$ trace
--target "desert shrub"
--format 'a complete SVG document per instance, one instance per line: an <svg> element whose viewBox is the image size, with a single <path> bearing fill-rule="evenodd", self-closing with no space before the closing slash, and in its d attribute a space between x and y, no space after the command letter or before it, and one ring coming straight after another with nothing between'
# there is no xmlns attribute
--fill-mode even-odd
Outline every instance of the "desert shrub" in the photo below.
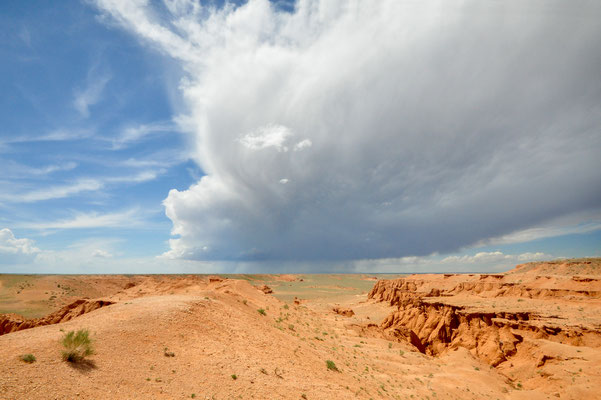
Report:
<svg viewBox="0 0 601 400"><path fill-rule="evenodd" d="M84 360L88 356L94 354L94 350L92 344L92 340L89 336L89 331L86 329L76 331L70 331L63 336L62 343L64 349L62 352L62 359L69 362L79 362Z"/></svg>
<svg viewBox="0 0 601 400"><path fill-rule="evenodd" d="M231 377L233 380L237 380L237 378L238 378L236 374L232 374Z"/></svg>
<svg viewBox="0 0 601 400"><path fill-rule="evenodd" d="M266 313L265 309L264 309L261 308L256 311L260 312L258 313L265 316L266 314Z"/></svg>
<svg viewBox="0 0 601 400"><path fill-rule="evenodd" d="M334 371L339 372L339 370L333 361L329 360L327 360L326 363L327 369L330 370Z"/></svg>
<svg viewBox="0 0 601 400"><path fill-rule="evenodd" d="M36 361L36 357L32 354L25 354L20 357L20 358L23 362L30 363L32 363Z"/></svg>
<svg viewBox="0 0 601 400"><path fill-rule="evenodd" d="M164 356L169 357L175 357L175 356L174 352L168 351L168 349L166 346L164 349Z"/></svg>

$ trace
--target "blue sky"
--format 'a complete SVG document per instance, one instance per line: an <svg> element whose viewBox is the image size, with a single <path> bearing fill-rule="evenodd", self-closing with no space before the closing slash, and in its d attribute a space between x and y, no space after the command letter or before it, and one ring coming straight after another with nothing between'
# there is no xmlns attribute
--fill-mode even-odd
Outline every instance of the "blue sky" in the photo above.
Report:
<svg viewBox="0 0 601 400"><path fill-rule="evenodd" d="M100 0L52 2L3 1L0 5L0 162L0 272L180 272L500 270L523 261L561 257L601 256L601 77L600 6L583 0L575 7L558 2L496 5L450 2L354 2L309 0L271 3L265 0L232 3L181 1L124 2Z"/></svg>

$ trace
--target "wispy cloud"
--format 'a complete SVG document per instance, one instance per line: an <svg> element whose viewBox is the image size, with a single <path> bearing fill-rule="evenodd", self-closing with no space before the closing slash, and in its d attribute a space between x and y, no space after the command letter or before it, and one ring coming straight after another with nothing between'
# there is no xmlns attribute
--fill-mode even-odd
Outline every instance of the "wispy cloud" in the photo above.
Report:
<svg viewBox="0 0 601 400"><path fill-rule="evenodd" d="M191 157L186 152L179 149L164 149L138 157L134 157L119 161L115 161L113 165L119 164L118 165L129 168L168 168L188 161Z"/></svg>
<svg viewBox="0 0 601 400"><path fill-rule="evenodd" d="M0 138L0 145L4 145L37 142L46 142L68 141L89 139L95 134L94 130L87 128L82 129L58 129L50 131L50 132L37 135L23 135L17 136L7 135L6 137Z"/></svg>
<svg viewBox="0 0 601 400"><path fill-rule="evenodd" d="M23 178L40 177L51 174L55 172L74 170L78 164L74 162L69 162L47 165L39 167L33 167L12 161L3 162L5 170L4 175L4 179L16 179Z"/></svg>
<svg viewBox="0 0 601 400"><path fill-rule="evenodd" d="M106 183L140 183L150 181L155 179L166 171L163 169L159 170L154 170L144 171L134 175L128 176L114 177L106 178Z"/></svg>
<svg viewBox="0 0 601 400"><path fill-rule="evenodd" d="M588 213L560 219L544 225L523 230L516 231L512 233L477 243L476 247L488 245L500 245L516 243L524 243L540 239L577 234L586 234L601 230L601 214L597 213Z"/></svg>
<svg viewBox="0 0 601 400"><path fill-rule="evenodd" d="M112 140L113 149L118 150L125 148L134 143L136 143L152 135L160 134L170 132L175 132L180 130L177 125L169 121L161 121L148 124L143 124L135 126L131 126L124 128L120 135Z"/></svg>
<svg viewBox="0 0 601 400"><path fill-rule="evenodd" d="M84 89L76 90L73 102L74 107L82 116L87 118L89 115L89 108L99 102L105 87L112 77L108 74L103 74L92 78L88 77L88 84Z"/></svg>
<svg viewBox="0 0 601 400"><path fill-rule="evenodd" d="M31 203L41 201L71 197L86 192L94 192L105 188L111 184L117 184L138 183L147 182L155 179L160 175L164 173L165 169L143 171L134 175L94 178L80 178L74 183L70 184L50 186L30 191L18 193L6 193L0 194L0 201Z"/></svg>
<svg viewBox="0 0 601 400"><path fill-rule="evenodd" d="M0 200L15 202L25 202L27 203L53 199L64 198L88 191L95 191L101 189L103 186L102 182L94 179L81 179L73 184L62 185L47 187L19 194L0 194Z"/></svg>
<svg viewBox="0 0 601 400"><path fill-rule="evenodd" d="M32 42L31 34L28 28L24 26L23 26L19 32L18 35L19 38L26 46L31 48Z"/></svg>
<svg viewBox="0 0 601 400"><path fill-rule="evenodd" d="M85 213L76 213L70 218L48 221L25 223L19 225L20 228L38 230L61 229L74 229L97 228L117 228L134 227L142 225L144 219L142 214L138 208L135 208L124 211L104 214L95 212Z"/></svg>

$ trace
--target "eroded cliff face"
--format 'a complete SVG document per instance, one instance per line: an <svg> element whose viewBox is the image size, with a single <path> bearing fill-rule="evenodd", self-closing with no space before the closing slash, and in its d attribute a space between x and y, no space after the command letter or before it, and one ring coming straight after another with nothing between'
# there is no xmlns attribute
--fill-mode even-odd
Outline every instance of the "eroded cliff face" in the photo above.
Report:
<svg viewBox="0 0 601 400"><path fill-rule="evenodd" d="M601 325L587 322L587 318L575 319L573 311L583 313L587 302L601 305L601 281L597 278L572 276L554 277L543 276L473 275L445 275L418 276L377 282L368 295L370 299L386 302L398 308L382 321L378 327L382 335L388 339L409 342L423 353L435 356L462 347L469 349L474 356L494 367L501 367L504 362L512 366L529 358L533 368L543 365L546 361L555 357L539 351L541 340L573 346L601 347Z"/></svg>
<svg viewBox="0 0 601 400"><path fill-rule="evenodd" d="M510 297L529 299L549 299L553 298L572 299L586 298L593 299L601 299L601 279L589 278L574 276L570 278L572 285L565 285L559 288L546 287L544 282L537 288L538 281L558 280L550 277L536 277L530 286L518 282L511 282L505 281L503 276L493 275L479 275L476 280L464 282L454 282L450 286L444 282L437 286L433 281L425 279L412 279L382 280L377 282L368 295L368 297L379 301L386 301L393 305L398 305L405 299L413 299L417 297L428 297L455 296L463 293L487 298ZM451 278L451 274L444 274L445 279Z"/></svg>
<svg viewBox="0 0 601 400"><path fill-rule="evenodd" d="M76 317L103 307L113 304L113 301L103 300L95 300L79 299L55 312L41 318L27 319L15 314L0 314L0 335L40 326L55 324L71 320Z"/></svg>

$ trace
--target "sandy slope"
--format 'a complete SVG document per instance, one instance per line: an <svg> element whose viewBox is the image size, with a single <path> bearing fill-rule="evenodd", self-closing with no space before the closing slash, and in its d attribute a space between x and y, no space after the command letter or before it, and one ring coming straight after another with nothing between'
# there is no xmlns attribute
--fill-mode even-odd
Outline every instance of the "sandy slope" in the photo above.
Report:
<svg viewBox="0 0 601 400"><path fill-rule="evenodd" d="M110 280L113 293L100 299L113 303L58 324L42 326L0 335L0 399L32 398L65 399L77 398L158 399L194 398L206 399L255 398L315 399L442 398L461 399L500 398L593 398L601 392L600 345L592 342L585 345L523 332L524 326L508 327L507 331L524 339L515 345L517 352L492 368L484 346L477 352L478 343L495 343L495 330L481 321L465 331L460 341L439 342L437 351L423 336L436 330L441 320L435 313L430 313L432 327L416 322L421 318L429 319L427 306L442 302L456 313L480 314L504 308L512 312L535 312L543 316L543 323L551 326L548 316L573 327L598 326L598 298L579 294L521 300L519 293L532 294L534 289L595 290L594 281L570 283L571 276L560 276L549 288L530 269L520 278L511 273L500 278L463 275L411 276L399 281L378 282L382 296L355 294L285 303L243 280L190 276L122 277L119 290ZM88 364L74 365L61 361L59 341L64 331L89 328L95 341L96 352ZM391 317L414 306L427 314L405 323L426 347L423 354L401 333L395 335ZM389 288L394 282L398 285L413 283L415 289L389 296ZM525 285L522 292L502 292L499 282ZM346 317L331 311L334 306L353 310L354 316ZM38 361L29 365L18 359L24 353L33 353ZM287 276L280 280L288 285L281 289L296 290L293 277ZM340 372L326 369L326 360L334 361ZM411 297L411 304L393 300L397 298ZM436 297L428 296L432 289L442 290ZM125 289L130 279L135 279L135 286ZM340 286L350 285L343 276ZM174 357L165 357L165 351L175 353ZM266 310L265 317L258 312L259 307ZM482 288L483 283L496 283ZM579 306L587 310L579 314Z"/></svg>

